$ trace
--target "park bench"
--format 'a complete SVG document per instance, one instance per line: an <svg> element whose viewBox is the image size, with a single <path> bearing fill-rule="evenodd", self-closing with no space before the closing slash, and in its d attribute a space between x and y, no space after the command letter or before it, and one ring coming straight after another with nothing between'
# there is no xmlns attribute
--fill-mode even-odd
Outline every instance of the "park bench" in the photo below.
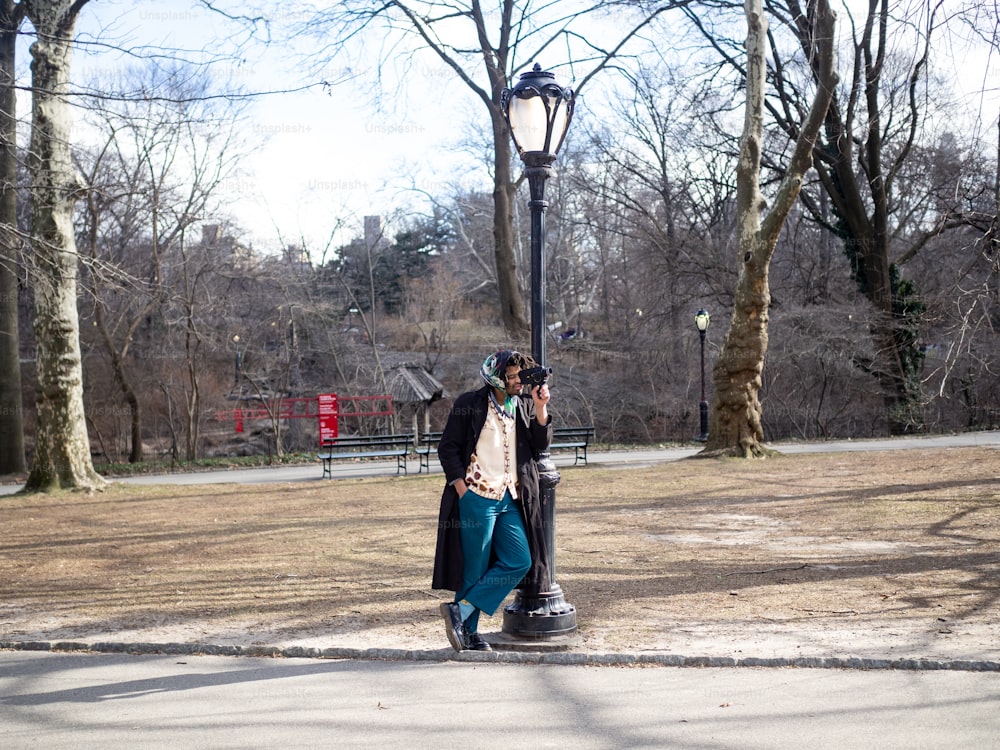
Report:
<svg viewBox="0 0 1000 750"><path fill-rule="evenodd" d="M583 426L579 427L554 427L553 432L553 440L549 451L574 449L574 466L581 461L587 465L587 451L589 440L593 437L595 429L593 426Z"/></svg>
<svg viewBox="0 0 1000 750"><path fill-rule="evenodd" d="M419 442L415 445L414 450L418 458L418 475L425 467L430 473L430 458L432 454L436 454L437 446L440 441L442 434L441 432L428 432L421 435Z"/></svg>
<svg viewBox="0 0 1000 750"><path fill-rule="evenodd" d="M390 435L356 436L352 435L323 441L318 456L323 465L323 478L332 478L332 462L338 460L354 460L368 458L382 458L395 457L397 461L397 475L400 471L407 474L406 457L413 443L413 434L392 434Z"/></svg>

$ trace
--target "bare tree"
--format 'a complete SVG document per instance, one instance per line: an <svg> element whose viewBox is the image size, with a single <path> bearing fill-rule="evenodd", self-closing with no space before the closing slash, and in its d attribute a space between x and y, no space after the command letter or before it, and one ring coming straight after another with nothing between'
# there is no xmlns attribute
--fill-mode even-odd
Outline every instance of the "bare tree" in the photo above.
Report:
<svg viewBox="0 0 1000 750"><path fill-rule="evenodd" d="M416 39L413 48L430 50L488 110L492 132L493 225L496 277L502 320L510 335L522 335L529 328L517 279L513 214L513 203L517 184L513 177L511 141L500 105L501 92L516 73L546 53L559 60L570 43L580 49L580 58L592 61L590 72L574 83L578 93L587 82L613 60L653 19L671 7L686 4L686 0L661 3L609 3L567 6L553 3L538 7L523 6L511 0L501 0L493 13L478 0L466 2L408 1L397 0L376 4L351 0L340 3L335 10L325 11L309 25L312 31L334 38L333 49L342 51L348 42L357 42L361 31L377 24L389 30L391 42L385 45L380 67L394 54L401 60L408 57L408 39ZM627 16L636 20L629 28L605 40L595 38L593 25L587 33L576 29L599 12L617 12L617 21ZM604 24L600 28L620 28L620 24ZM483 77L476 74L477 65L482 67Z"/></svg>
<svg viewBox="0 0 1000 750"><path fill-rule="evenodd" d="M163 374L162 389L172 411L178 408L182 422L183 457L187 460L195 460L199 455L205 399L204 379L212 363L207 354L217 340L216 333L229 313L232 300L238 292L243 279L251 277L256 258L229 238L217 235L209 229L203 231L201 243L187 240L187 232L182 232L172 259L172 276L164 315L167 332L164 347L182 354L172 361L170 369Z"/></svg>
<svg viewBox="0 0 1000 750"><path fill-rule="evenodd" d="M734 297L734 308L722 349L713 369L714 397L706 454L730 454L749 458L765 454L759 392L767 347L770 298L768 275L771 258L783 225L799 194L804 176L812 164L812 149L833 96L838 79L834 67L834 15L827 0L811 1L808 14L800 20L808 24L809 58L817 83L812 105L801 126L787 167L767 213L762 216L765 204L761 191L760 176L764 129L767 34L768 23L763 13L762 0L746 0L745 13L747 21L746 108L737 177L737 196L740 272Z"/></svg>
<svg viewBox="0 0 1000 750"><path fill-rule="evenodd" d="M137 332L169 294L164 270L178 254L178 246L189 227L216 214L220 187L234 173L250 144L239 145L236 126L244 105L237 100L217 98L202 74L192 67L176 65L162 71L126 73L119 86L125 95L111 99L97 96L88 100L88 116L106 141L90 153L80 155L79 163L87 186L82 225L85 246L94 263L85 278L93 304L93 321L131 417L130 462L143 461L143 403L137 388L149 364L134 360L131 349Z"/></svg>
<svg viewBox="0 0 1000 750"><path fill-rule="evenodd" d="M731 97L711 90L706 83L707 76L697 74L689 63L664 60L656 67L641 63L634 72L619 69L626 78L621 97L610 104L615 117L607 124L591 125L589 151L579 176L569 173L575 190L594 209L575 212L589 225L589 232L621 232L622 251L611 256L623 264L628 260L634 281L620 269L604 281L609 293L622 286L622 296L632 296L643 282L649 289L641 307L653 317L642 316L654 326L667 330L680 326L693 312L690 298L724 298L728 302L736 276L728 249L734 238L736 138L713 131L713 116L733 109ZM633 294L624 295L626 281L632 286ZM684 76L670 71L684 69Z"/></svg>
<svg viewBox="0 0 1000 750"><path fill-rule="evenodd" d="M814 166L819 179L804 186L800 201L813 219L843 245L855 286L869 302L864 312L870 342L846 354L857 367L878 383L882 401L882 429L894 434L924 429L926 341L942 333L933 329L925 293L927 276L921 277L915 259L937 245L933 240L947 231L958 246L975 247L961 239L962 225L988 232L993 210L969 209L981 203L984 181L974 179L965 162L948 171L932 166L934 127L946 90L935 86L931 41L943 31L956 32L958 25L938 0L926 0L905 6L905 16L896 4L873 0L856 19L846 10L848 44L840 48L846 85L836 91L814 149ZM815 79L815 67L801 64L803 52L808 58L812 43L808 21L811 7L796 0L765 0L764 7L776 25L769 35L770 93L764 104L772 122L790 139L798 137L808 106L809 77ZM713 17L689 13L689 17L729 67L744 76L743 56L735 51L736 42L713 26ZM785 138L771 137L761 162L772 175L782 176ZM995 27L995 20L977 4L978 17L971 12L965 17L975 33ZM958 263L960 268L972 268L977 258L967 253ZM796 42L790 45L782 30L790 31ZM953 103L946 116L957 113Z"/></svg>
<svg viewBox="0 0 1000 750"><path fill-rule="evenodd" d="M815 150L815 164L823 191L831 204L828 210L812 190L803 194L803 203L816 219L842 240L857 287L873 307L870 332L874 346L871 357L856 360L880 385L890 435L924 430L921 370L925 356L919 341L924 307L913 281L904 276L903 266L940 233L974 222L975 218L928 195L922 200L905 185L908 169L923 172L926 186L939 176L926 171L920 141L934 99L930 92L921 88L931 81L932 38L940 29L945 15L941 0L924 0L903 19L895 18L896 8L887 0L872 0L857 26L851 17L853 65L847 91L835 93ZM778 95L769 109L784 131L793 134L799 126L798 86L794 73L780 64L780 55L776 49L775 85ZM797 0L767 4L807 44L801 25L802 12ZM954 194L953 204L961 204L971 195L970 186L952 178L936 188L937 195ZM901 52L894 52L900 35L913 34L914 43ZM926 212L923 221L910 209Z"/></svg>

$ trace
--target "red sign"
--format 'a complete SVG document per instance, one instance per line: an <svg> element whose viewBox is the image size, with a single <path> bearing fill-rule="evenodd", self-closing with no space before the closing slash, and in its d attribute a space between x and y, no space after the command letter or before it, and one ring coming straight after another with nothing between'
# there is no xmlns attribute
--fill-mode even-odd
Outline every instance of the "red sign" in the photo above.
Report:
<svg viewBox="0 0 1000 750"><path fill-rule="evenodd" d="M318 394L318 401L319 438L321 443L338 438L338 419L339 413L338 398L336 394Z"/></svg>

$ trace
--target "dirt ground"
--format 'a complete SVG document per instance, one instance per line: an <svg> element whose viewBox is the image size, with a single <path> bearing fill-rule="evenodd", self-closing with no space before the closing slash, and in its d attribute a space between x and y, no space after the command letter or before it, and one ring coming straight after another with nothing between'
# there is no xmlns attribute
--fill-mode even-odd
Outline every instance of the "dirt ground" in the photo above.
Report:
<svg viewBox="0 0 1000 750"><path fill-rule="evenodd" d="M562 469L557 494L557 581L577 611L579 651L748 657L851 656L885 658L1000 659L1000 452L989 447L783 456L757 461L698 459L625 469L594 466ZM58 640L412 649L447 649L437 605L449 595L429 588L441 477L425 475L386 479L347 479L289 484L173 486L111 485L105 492L0 497L3 535L0 541L0 641ZM499 631L501 617L482 618L483 632Z"/></svg>

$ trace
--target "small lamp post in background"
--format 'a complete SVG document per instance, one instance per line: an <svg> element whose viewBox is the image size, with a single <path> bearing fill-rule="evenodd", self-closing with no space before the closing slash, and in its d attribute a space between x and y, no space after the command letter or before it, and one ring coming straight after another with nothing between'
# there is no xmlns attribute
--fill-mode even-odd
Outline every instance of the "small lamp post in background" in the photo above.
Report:
<svg viewBox="0 0 1000 750"><path fill-rule="evenodd" d="M240 340L240 336L237 334L233 334L232 339L235 349L234 372L234 389L238 388L240 384L240 377L242 369L242 353L239 348Z"/></svg>
<svg viewBox="0 0 1000 750"><path fill-rule="evenodd" d="M706 393L705 352L705 341L710 322L710 314L701 308L695 316L695 322L700 336L701 358L701 399L699 404L700 418L700 433L695 440L701 442L706 442L708 438L708 405Z"/></svg>
<svg viewBox="0 0 1000 750"><path fill-rule="evenodd" d="M521 75L513 87L502 91L500 104L515 145L524 164L529 185L531 220L531 335L532 356L540 367L546 364L544 214L548 204L544 197L545 182L552 174L551 166L564 139L573 113L574 92L556 83L553 73L545 71L536 63L531 71ZM540 476L545 563L537 580L528 580L518 589L515 601L504 610L503 633L513 636L543 639L566 635L576 630L576 610L565 599L555 577L554 530L555 487L561 479L549 455L544 453L537 462Z"/></svg>

